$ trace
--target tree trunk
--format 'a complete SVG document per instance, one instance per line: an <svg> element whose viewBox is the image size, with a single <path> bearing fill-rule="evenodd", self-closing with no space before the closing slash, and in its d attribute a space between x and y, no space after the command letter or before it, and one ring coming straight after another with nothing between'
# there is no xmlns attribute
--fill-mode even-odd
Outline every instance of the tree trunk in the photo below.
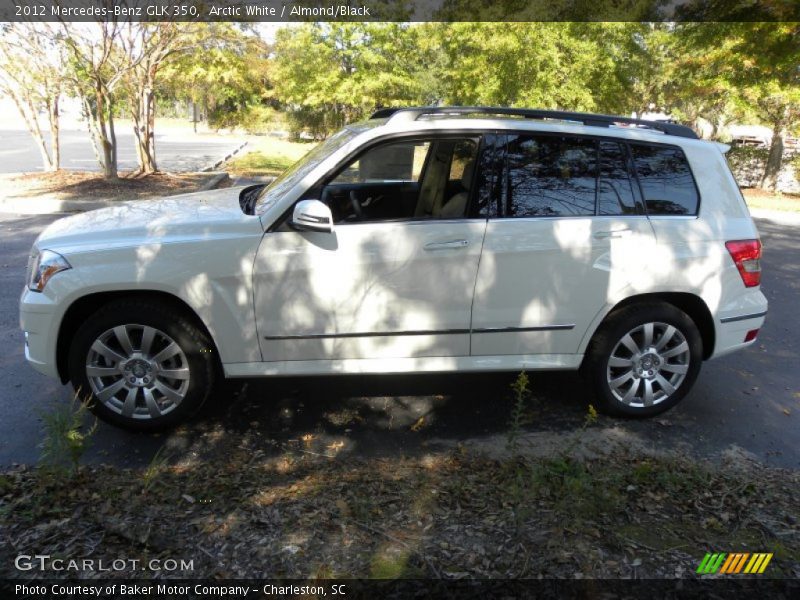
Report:
<svg viewBox="0 0 800 600"><path fill-rule="evenodd" d="M113 100L107 96L108 117L109 139L111 145L110 162L110 167L113 174L110 178L113 179L118 179L118 171L117 148L113 110Z"/></svg>
<svg viewBox="0 0 800 600"><path fill-rule="evenodd" d="M779 173L781 169L784 150L784 140L787 134L787 129L783 121L778 121L773 128L773 135L769 153L767 160L764 174L760 186L762 190L775 191L777 187Z"/></svg>
<svg viewBox="0 0 800 600"><path fill-rule="evenodd" d="M42 158L44 170L49 171L55 170L52 168L53 162L47 148L47 145L41 130L35 109L30 102L27 103L28 109L26 111L26 103L15 94L9 93L9 95L16 106L20 114L36 144Z"/></svg>
<svg viewBox="0 0 800 600"><path fill-rule="evenodd" d="M150 172L157 172L158 168L156 160L155 135L154 137L156 108L154 88L152 80L147 88L147 135L150 164Z"/></svg>
<svg viewBox="0 0 800 600"><path fill-rule="evenodd" d="M143 174L149 174L157 172L157 167L155 157L154 128L155 112L155 98L152 83L146 83L142 88L137 100L132 106L132 114L134 121L134 131L136 139L137 153L139 164L139 172Z"/></svg>
<svg viewBox="0 0 800 600"><path fill-rule="evenodd" d="M96 138L96 146L100 165L103 171L103 178L111 180L117 179L116 142L113 120L113 109L112 100L98 84L95 89L95 102L93 106L89 105L90 121L90 126Z"/></svg>
<svg viewBox="0 0 800 600"><path fill-rule="evenodd" d="M52 100L49 106L49 122L51 137L51 142L52 156L51 163L52 171L58 171L60 168L60 144L59 101L59 95L56 95Z"/></svg>

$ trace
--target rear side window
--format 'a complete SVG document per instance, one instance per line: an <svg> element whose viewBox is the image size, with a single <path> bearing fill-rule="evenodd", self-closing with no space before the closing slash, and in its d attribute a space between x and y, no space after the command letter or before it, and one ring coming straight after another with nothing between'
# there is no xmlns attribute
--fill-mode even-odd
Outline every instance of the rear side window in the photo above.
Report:
<svg viewBox="0 0 800 600"><path fill-rule="evenodd" d="M548 217L594 215L597 172L597 141L590 139L550 136L511 135L508 140L506 151L507 170L504 184L504 217Z"/></svg>
<svg viewBox="0 0 800 600"><path fill-rule="evenodd" d="M610 141L600 141L599 154L600 160L598 186L598 215L634 215L642 212L637 203L629 173L627 153L626 149L621 143Z"/></svg>
<svg viewBox="0 0 800 600"><path fill-rule="evenodd" d="M673 147L630 144L636 172L644 199L648 215L697 215L699 196L685 155L679 148Z"/></svg>

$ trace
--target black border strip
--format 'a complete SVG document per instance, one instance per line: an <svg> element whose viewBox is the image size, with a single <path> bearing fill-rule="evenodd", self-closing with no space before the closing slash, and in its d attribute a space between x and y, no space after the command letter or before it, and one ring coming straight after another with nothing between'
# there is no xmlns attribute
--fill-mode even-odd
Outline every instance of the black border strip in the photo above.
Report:
<svg viewBox="0 0 800 600"><path fill-rule="evenodd" d="M487 328L481 328L473 329L471 333L503 333L520 332L541 331L564 330L570 330L574 328L576 324L561 324L559 325L553 325L530 327L509 327Z"/></svg>
<svg viewBox="0 0 800 600"><path fill-rule="evenodd" d="M553 325L530 327L511 327L468 329L421 330L395 332L365 332L334 334L317 334L274 336L264 336L264 340L289 340L312 339L351 338L396 336L450 335L480 333L506 333L539 331L570 330L574 328L575 324L564 324L560 325Z"/></svg>
<svg viewBox="0 0 800 600"><path fill-rule="evenodd" d="M764 312L749 314L733 317L721 318L720 321L722 323L728 323L759 318L767 315L767 311Z"/></svg>

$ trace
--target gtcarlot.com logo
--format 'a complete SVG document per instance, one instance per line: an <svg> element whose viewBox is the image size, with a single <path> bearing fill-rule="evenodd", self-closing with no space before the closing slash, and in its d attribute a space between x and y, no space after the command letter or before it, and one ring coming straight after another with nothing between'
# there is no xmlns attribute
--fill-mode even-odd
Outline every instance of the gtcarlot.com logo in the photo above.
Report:
<svg viewBox="0 0 800 600"><path fill-rule="evenodd" d="M59 572L66 571L88 571L105 572L114 571L118 572L125 571L194 571L193 560L175 559L170 558L162 559L152 559L146 562L138 559L119 558L111 560L82 558L82 559L55 558L50 555L18 555L15 560L16 570L25 571L37 570L42 571L55 571Z"/></svg>
<svg viewBox="0 0 800 600"><path fill-rule="evenodd" d="M773 553L707 553L696 570L697 574L761 574L765 571L773 556Z"/></svg>

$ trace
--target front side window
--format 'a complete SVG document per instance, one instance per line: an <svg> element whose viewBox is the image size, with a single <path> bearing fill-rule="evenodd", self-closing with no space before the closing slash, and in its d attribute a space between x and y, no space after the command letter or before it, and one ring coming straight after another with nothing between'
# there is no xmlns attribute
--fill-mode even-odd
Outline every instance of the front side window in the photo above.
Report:
<svg viewBox="0 0 800 600"><path fill-rule="evenodd" d="M508 138L506 149L506 169L504 185L503 215L507 217L550 217L595 215L597 169L597 140L564 136L526 135L513 135Z"/></svg>
<svg viewBox="0 0 800 600"><path fill-rule="evenodd" d="M327 181L319 185L323 199L331 208L335 224L412 219L440 219L464 218L467 213L480 138L424 138L386 142L367 149L341 168Z"/></svg>
<svg viewBox="0 0 800 600"><path fill-rule="evenodd" d="M418 182L430 148L430 141L410 141L380 146L374 149L352 163L346 168L332 181L331 185L363 183Z"/></svg>
<svg viewBox="0 0 800 600"><path fill-rule="evenodd" d="M699 196L688 162L682 150L676 147L638 144L630 145L639 183L645 203L648 215L697 215Z"/></svg>

